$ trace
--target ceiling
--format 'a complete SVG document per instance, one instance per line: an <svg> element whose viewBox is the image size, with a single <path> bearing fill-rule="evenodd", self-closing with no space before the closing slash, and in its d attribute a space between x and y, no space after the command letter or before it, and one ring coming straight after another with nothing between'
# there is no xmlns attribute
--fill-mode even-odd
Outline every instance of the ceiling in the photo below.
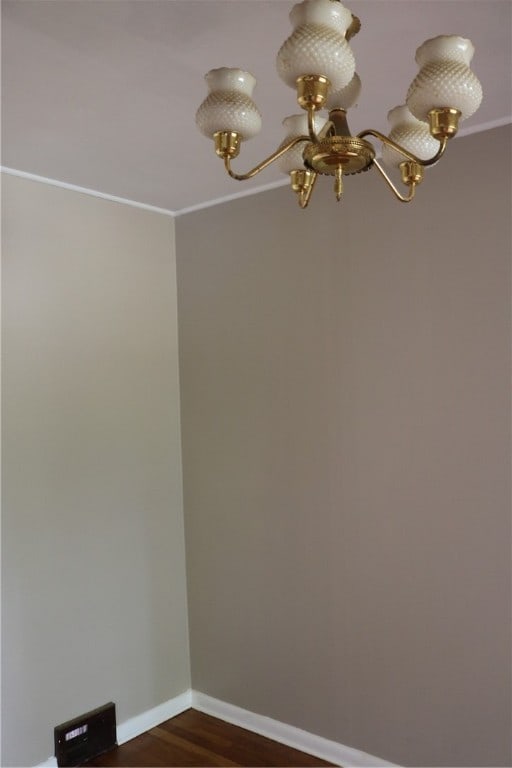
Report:
<svg viewBox="0 0 512 768"><path fill-rule="evenodd" d="M251 182L237 182L227 177L210 141L199 134L194 125L195 110L206 95L203 73L217 66L238 66L252 72L258 80L254 96L264 119L261 135L243 145L240 157L233 164L234 170L242 173L272 152L283 139L282 118L299 111L293 92L275 75L275 54L291 30L288 13L294 3L283 0L2 0L2 166L179 213L227 197L279 183L285 178L272 166ZM358 105L348 116L354 133L371 126L387 133L387 110L404 102L406 91L417 70L413 54L423 40L439 34L458 34L473 39L476 49L472 67L484 86L484 100L478 113L463 124L464 133L512 122L512 4L507 0L345 0L348 7L361 19L363 28L351 43L364 87Z"/></svg>

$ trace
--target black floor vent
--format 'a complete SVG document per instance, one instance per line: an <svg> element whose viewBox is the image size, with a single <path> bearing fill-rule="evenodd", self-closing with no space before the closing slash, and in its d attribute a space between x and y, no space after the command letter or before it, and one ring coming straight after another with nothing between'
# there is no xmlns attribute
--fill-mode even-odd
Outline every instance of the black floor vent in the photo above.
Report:
<svg viewBox="0 0 512 768"><path fill-rule="evenodd" d="M105 705L55 727L54 731L55 747L55 754L58 766L78 766L113 748L117 744L115 704L111 702Z"/></svg>

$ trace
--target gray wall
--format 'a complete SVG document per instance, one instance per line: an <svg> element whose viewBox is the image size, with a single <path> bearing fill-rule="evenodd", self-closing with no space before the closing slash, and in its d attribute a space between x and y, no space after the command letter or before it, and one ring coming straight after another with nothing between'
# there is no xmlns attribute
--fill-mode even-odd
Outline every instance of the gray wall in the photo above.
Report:
<svg viewBox="0 0 512 768"><path fill-rule="evenodd" d="M53 726L113 699L120 723L175 696L190 687L182 508L174 238L173 219L26 180L3 176L3 586L3 765L32 765L53 755Z"/></svg>
<svg viewBox="0 0 512 768"><path fill-rule="evenodd" d="M328 181L321 178L309 209L301 213L285 188L186 216L177 220L178 286L185 506L193 687L205 693L405 765L511 765L510 277L510 127L455 140L442 163L431 170L413 205L395 202L376 174L348 178L344 200L337 206ZM494 162L483 162L491 146Z"/></svg>

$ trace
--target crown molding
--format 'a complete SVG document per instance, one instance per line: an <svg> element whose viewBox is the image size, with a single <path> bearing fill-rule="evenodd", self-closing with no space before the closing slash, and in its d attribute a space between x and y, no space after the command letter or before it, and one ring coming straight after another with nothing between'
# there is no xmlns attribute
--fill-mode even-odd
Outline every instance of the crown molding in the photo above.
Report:
<svg viewBox="0 0 512 768"><path fill-rule="evenodd" d="M176 212L171 210L132 200L91 189L34 174L4 166L0 166L0 172L17 177L84 194L90 196L130 206L172 217L176 217Z"/></svg>

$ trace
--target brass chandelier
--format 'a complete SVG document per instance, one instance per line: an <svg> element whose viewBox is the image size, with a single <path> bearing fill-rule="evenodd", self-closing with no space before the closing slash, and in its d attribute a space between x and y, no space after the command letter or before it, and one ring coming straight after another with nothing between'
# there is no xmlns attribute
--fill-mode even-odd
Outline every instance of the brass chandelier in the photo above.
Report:
<svg viewBox="0 0 512 768"><path fill-rule="evenodd" d="M277 160L283 172L289 175L301 209L308 205L318 175L334 176L334 191L339 201L343 191L343 177L376 168L398 199L403 202L411 201L427 167L436 163L444 154L448 141L457 133L459 122L477 111L482 99L482 86L469 67L474 51L472 41L455 35L442 35L424 42L416 51L416 61L420 68L407 93L406 104L391 110L388 115L391 126L389 137L371 128L352 136L348 127L346 112L358 99L361 87L349 41L361 28L360 21L338 0L304 0L292 8L290 18L294 29L277 54L277 71L283 81L296 90L298 103L305 112L283 119L288 134L277 150L247 173L239 174L232 170L231 161L238 156L242 142L256 135L261 127L261 116L251 97L256 81L251 74L240 69L224 68L211 70L205 77L210 92L197 111L196 121L201 133L214 140L216 154L223 160L227 173L236 180L249 180ZM402 194L382 164L398 169L404 189ZM382 142L382 163L367 136Z"/></svg>

